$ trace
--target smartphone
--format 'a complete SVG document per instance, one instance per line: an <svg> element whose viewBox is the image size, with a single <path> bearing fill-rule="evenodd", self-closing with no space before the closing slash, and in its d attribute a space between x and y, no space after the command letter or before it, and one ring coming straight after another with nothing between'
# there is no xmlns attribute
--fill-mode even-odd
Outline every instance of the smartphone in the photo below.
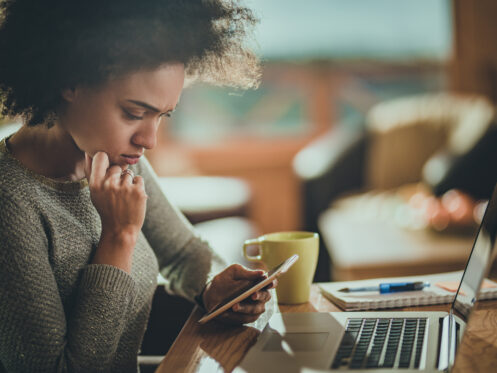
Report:
<svg viewBox="0 0 497 373"><path fill-rule="evenodd" d="M298 260L299 256L295 254L268 272L268 277L259 281L255 284L251 285L249 289L245 289L235 295L229 299L226 300L217 306L211 311L198 320L199 323L203 324L217 316L248 297L255 292L259 290L272 283L272 281L284 273Z"/></svg>

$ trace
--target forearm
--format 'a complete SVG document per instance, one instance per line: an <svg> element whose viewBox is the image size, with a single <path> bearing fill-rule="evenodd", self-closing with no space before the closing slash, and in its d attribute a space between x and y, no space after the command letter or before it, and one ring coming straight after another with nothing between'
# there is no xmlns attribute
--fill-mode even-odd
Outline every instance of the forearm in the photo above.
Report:
<svg viewBox="0 0 497 373"><path fill-rule="evenodd" d="M135 282L128 274L112 266L102 265L89 265L83 271L77 302L73 313L68 321L67 343L64 355L68 362L75 360L82 369L87 364L88 371L98 370L97 366L101 366L103 371L108 370L114 359L127 319L126 315L136 296Z"/></svg>
<svg viewBox="0 0 497 373"><path fill-rule="evenodd" d="M80 288L75 305L70 315L65 315L61 305L56 296L57 292L56 288L49 290L44 286L44 292L38 294L36 303L22 294L13 301L14 297L4 298L11 295L10 289L0 285L0 296L4 299L11 299L0 313L0 343L3 347L0 356L3 365L8 371L19 372L108 372L111 368L126 320L126 313L135 296L136 291L132 278L122 271L110 266L89 266L83 270Z"/></svg>
<svg viewBox="0 0 497 373"><path fill-rule="evenodd" d="M114 266L128 273L131 271L133 251L136 244L137 236L135 233L119 232L113 232L104 228L101 235L98 247L92 261L92 264L105 264Z"/></svg>
<svg viewBox="0 0 497 373"><path fill-rule="evenodd" d="M89 183L91 200L100 217L102 225L101 237L92 264L106 264L114 266L129 273L131 269L131 260L138 235L141 230L145 216L147 195L144 188L144 182L141 176L130 176L133 172L124 173L119 165L111 165L107 154L103 152L97 152L93 158L86 154L86 173Z"/></svg>
<svg viewBox="0 0 497 373"><path fill-rule="evenodd" d="M161 257L161 250L156 252L161 267L160 271L167 281L166 287L168 291L194 301L195 296L200 294L207 282L226 267L226 263L212 251L207 243L195 237L183 246L174 256L165 258Z"/></svg>
<svg viewBox="0 0 497 373"><path fill-rule="evenodd" d="M65 230L58 240L52 240L47 235L48 220L38 218L38 214L23 195L5 195L0 212L0 297L2 304L0 308L0 371L17 372L84 372L109 371L114 360L124 328L129 320L126 315L136 296L136 285L131 276L116 267L104 265L78 265L78 259L91 253L90 240L86 251L74 243L77 238L65 236L75 234L71 229Z"/></svg>

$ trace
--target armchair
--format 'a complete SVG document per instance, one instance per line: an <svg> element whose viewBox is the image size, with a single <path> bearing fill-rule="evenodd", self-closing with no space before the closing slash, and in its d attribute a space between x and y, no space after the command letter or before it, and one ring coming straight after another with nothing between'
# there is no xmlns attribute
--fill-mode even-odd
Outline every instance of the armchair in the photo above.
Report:
<svg viewBox="0 0 497 373"><path fill-rule="evenodd" d="M330 220L321 217L333 210L334 203L346 194L391 190L410 183L423 182L437 193L445 191L453 184L459 187L472 184L470 179L458 177L459 184L454 184L455 177L451 168L482 144L489 144L488 138L495 138L494 109L486 99L478 96L463 96L444 93L413 96L384 102L372 108L367 116L364 131L349 131L345 125L337 125L328 133L311 143L297 154L293 163L294 171L301 181L304 210L303 220L305 229L315 230L326 236ZM334 260L329 240L323 240L316 280L330 280L330 261Z"/></svg>

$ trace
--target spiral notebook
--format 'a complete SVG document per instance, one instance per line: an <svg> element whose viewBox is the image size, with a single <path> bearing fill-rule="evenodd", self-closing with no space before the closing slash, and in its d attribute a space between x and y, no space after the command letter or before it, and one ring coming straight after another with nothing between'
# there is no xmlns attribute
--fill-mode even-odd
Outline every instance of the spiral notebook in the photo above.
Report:
<svg viewBox="0 0 497 373"><path fill-rule="evenodd" d="M343 310L348 311L370 310L425 305L451 303L462 276L462 271L405 277L373 279L353 281L320 283L319 286L323 295ZM429 282L430 286L418 291L411 291L383 294L374 291L364 292L353 292L349 293L340 291L340 289L370 286L375 286L381 283L402 282L415 282L418 281ZM497 299L497 283L486 279L483 284L480 292L479 299Z"/></svg>

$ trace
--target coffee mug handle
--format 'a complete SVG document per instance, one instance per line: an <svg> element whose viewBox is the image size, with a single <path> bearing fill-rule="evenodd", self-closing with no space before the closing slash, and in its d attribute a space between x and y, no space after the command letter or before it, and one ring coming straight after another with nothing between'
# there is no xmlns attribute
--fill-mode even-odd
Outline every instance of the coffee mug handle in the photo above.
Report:
<svg viewBox="0 0 497 373"><path fill-rule="evenodd" d="M250 239L245 241L243 247L243 253L245 258L250 261L256 262L260 262L262 259L261 253L260 240L257 238L253 239ZM258 246L259 248L259 255L253 256L248 255L247 252L247 248L250 246Z"/></svg>

